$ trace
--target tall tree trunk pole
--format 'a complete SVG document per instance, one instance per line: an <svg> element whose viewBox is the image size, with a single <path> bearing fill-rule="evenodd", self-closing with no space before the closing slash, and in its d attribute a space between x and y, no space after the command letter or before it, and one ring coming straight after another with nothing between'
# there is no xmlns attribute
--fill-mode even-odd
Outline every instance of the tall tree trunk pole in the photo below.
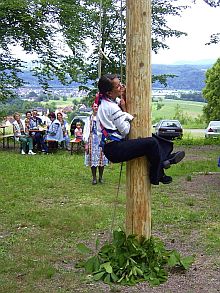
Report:
<svg viewBox="0 0 220 293"><path fill-rule="evenodd" d="M127 17L126 22L126 63L126 76L127 82L126 91L128 112L134 115L135 117L131 124L131 130L129 138L134 138L151 136L151 0L126 0ZM139 237L144 236L148 239L151 235L151 186L149 180L149 166L145 157L144 157L127 162L127 193L126 216L126 231L127 235L131 234L135 234Z"/></svg>

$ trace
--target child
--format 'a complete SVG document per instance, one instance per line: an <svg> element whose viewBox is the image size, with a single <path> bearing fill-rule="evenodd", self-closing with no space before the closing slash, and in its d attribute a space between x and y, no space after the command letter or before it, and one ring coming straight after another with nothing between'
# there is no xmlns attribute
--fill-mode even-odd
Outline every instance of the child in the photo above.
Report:
<svg viewBox="0 0 220 293"><path fill-rule="evenodd" d="M76 128L74 132L75 137L75 141L82 141L83 134L81 126L81 123L79 122L76 123Z"/></svg>

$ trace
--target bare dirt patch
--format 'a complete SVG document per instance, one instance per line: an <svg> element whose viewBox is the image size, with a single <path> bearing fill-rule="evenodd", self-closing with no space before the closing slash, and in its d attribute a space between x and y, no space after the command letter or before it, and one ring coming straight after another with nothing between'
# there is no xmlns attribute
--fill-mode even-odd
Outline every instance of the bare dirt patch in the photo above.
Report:
<svg viewBox="0 0 220 293"><path fill-rule="evenodd" d="M219 146L217 145L206 145L202 146L191 146L187 148L186 155L184 159L184 161L190 161L192 160L194 161L201 160L205 155L207 160L208 158L209 160L208 155L213 151L219 150ZM181 150L184 148L180 146L181 147L175 147L176 150Z"/></svg>
<svg viewBox="0 0 220 293"><path fill-rule="evenodd" d="M220 173L215 173L210 172L206 173L198 173L193 175L190 179L191 180L185 180L185 181L182 187L182 191L187 194L196 194L200 196L207 196L207 192L211 192L209 191L215 192L220 195Z"/></svg>

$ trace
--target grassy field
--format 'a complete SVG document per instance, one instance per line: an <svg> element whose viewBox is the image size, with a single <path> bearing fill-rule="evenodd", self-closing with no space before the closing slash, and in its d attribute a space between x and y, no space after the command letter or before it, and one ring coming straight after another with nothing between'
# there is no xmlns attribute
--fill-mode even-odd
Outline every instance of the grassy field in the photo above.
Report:
<svg viewBox="0 0 220 293"><path fill-rule="evenodd" d="M182 110L185 115L187 113L190 117L194 118L202 114L202 110L205 104L206 103L194 102L189 101L173 100L165 100L161 102L165 105L161 108L162 109L156 110L156 102L153 102L153 106L152 115L153 119L159 120L160 118L165 119L170 119L174 117L175 113L175 109L177 105L179 105L181 112Z"/></svg>
<svg viewBox="0 0 220 293"><path fill-rule="evenodd" d="M104 175L105 182L96 186L91 185L90 169L83 166L83 154L70 156L68 152L60 151L56 154L52 155L21 156L17 151L6 151L0 150L0 203L0 293L30 292L34 293L45 292L125 292L122 286L116 289L99 283L95 284L88 280L82 271L75 268L75 264L81 257L76 250L76 243L83 242L94 248L96 239L106 240L112 223L112 218L119 176L120 165L112 164L106 168ZM201 254L207 262L206 266L207 276L202 272L205 282L209 285L208 280L215 277L220 266L219 254L220 250L220 217L219 212L220 208L219 197L220 170L217 166L217 159L220 154L220 145L211 146L178 146L186 151L186 159L181 163L169 169L167 173L173 177L174 183L167 186L152 186L152 202L153 234L163 239L168 246L172 246L187 254L195 254L198 263L201 259ZM124 227L125 217L125 169L124 165L120 190L116 211L115 228ZM156 291L145 285L145 289L126 288L126 292L216 292L218 291L191 291L189 287L187 291L174 291L158 287ZM178 282L171 274L170 279L183 284L185 279L188 287L190 282L184 274L180 274ZM188 277L196 273L198 278L202 268L196 271L194 266ZM213 280L213 290L217 284Z"/></svg>
<svg viewBox="0 0 220 293"><path fill-rule="evenodd" d="M171 119L174 117L175 113L176 106L179 105L181 111L193 118L197 117L197 116L202 114L202 110L205 104L205 103L187 101L175 100L163 100L161 103L165 105L160 109L158 110L156 109L157 105L157 102L153 102L152 105L152 119L157 121L161 119ZM68 97L67 101L60 100L56 101L54 101L57 107L63 107L68 105L72 105L72 99Z"/></svg>

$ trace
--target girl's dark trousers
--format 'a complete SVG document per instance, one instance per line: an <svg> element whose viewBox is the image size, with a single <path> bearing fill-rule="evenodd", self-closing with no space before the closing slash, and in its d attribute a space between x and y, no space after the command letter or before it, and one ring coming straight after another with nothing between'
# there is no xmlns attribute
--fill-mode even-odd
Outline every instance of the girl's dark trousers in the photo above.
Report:
<svg viewBox="0 0 220 293"><path fill-rule="evenodd" d="M153 136L144 138L131 139L120 141L114 141L104 145L104 154L111 162L116 163L127 161L144 156L146 156L150 164L150 180L152 184L158 185L160 180L164 174L163 166L163 162L167 160L173 149L173 143L165 139L159 137L153 134Z"/></svg>

